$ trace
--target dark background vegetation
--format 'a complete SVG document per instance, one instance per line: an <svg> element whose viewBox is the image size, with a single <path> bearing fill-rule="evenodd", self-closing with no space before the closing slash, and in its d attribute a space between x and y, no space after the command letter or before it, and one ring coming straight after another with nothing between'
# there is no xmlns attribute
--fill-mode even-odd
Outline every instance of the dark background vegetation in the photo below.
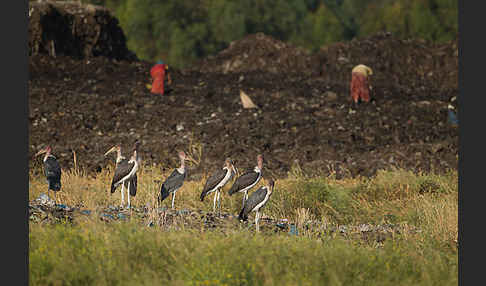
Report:
<svg viewBox="0 0 486 286"><path fill-rule="evenodd" d="M250 0L240 1L218 0L167 0L163 1L145 0L85 0L81 2L105 6L110 9L119 20L122 28L127 37L128 48L134 52L141 59L151 61L163 59L175 67L185 67L195 61L216 53L227 47L232 41L240 39L247 35L262 32L284 42L289 42L314 52L324 45L334 42L351 40L356 37L365 37L383 30L391 32L395 37L406 38L421 38L435 42L448 41L457 38L458 28L458 9L456 0L275 0Z"/></svg>

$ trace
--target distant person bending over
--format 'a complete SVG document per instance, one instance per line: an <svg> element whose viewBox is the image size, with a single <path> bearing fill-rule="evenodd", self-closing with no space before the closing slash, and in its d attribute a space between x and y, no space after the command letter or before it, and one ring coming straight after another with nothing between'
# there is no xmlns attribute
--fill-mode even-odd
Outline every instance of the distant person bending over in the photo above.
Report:
<svg viewBox="0 0 486 286"><path fill-rule="evenodd" d="M350 86L351 96L355 104L359 104L361 100L365 102L370 102L371 99L370 94L370 85L368 79L369 76L373 74L372 69L365 65L361 64L356 66L352 70L352 77Z"/></svg>
<svg viewBox="0 0 486 286"><path fill-rule="evenodd" d="M168 65L163 62L163 61L160 60L151 68L150 73L152 80L151 93L154 94L158 94L163 95L164 93L165 76L167 75L167 81L168 85L170 85L172 81L171 79L171 75L169 71Z"/></svg>

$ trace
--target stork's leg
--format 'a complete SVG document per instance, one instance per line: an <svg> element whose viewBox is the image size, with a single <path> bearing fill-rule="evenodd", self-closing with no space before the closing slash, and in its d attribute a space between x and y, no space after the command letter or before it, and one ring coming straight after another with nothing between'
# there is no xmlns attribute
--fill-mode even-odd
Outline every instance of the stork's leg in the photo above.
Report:
<svg viewBox="0 0 486 286"><path fill-rule="evenodd" d="M130 182L128 183L127 192L128 207L129 209L130 207Z"/></svg>
<svg viewBox="0 0 486 286"><path fill-rule="evenodd" d="M120 207L122 208L124 204L124 183L120 184L122 185L121 192L121 203Z"/></svg>
<svg viewBox="0 0 486 286"><path fill-rule="evenodd" d="M255 217L256 231L257 232L259 232L259 219L260 215L259 211L256 211Z"/></svg>
<svg viewBox="0 0 486 286"><path fill-rule="evenodd" d="M217 192L217 189L214 193L213 206L213 213L215 212L217 197L218 190Z"/></svg>
<svg viewBox="0 0 486 286"><path fill-rule="evenodd" d="M172 209L174 209L174 202L176 191L174 191L172 197Z"/></svg>
<svg viewBox="0 0 486 286"><path fill-rule="evenodd" d="M217 191L218 208L218 216L221 216L221 207L220 194L221 190L219 188Z"/></svg>
<svg viewBox="0 0 486 286"><path fill-rule="evenodd" d="M243 208L244 208L246 199L246 196L247 192L245 191L243 196L242 207Z"/></svg>

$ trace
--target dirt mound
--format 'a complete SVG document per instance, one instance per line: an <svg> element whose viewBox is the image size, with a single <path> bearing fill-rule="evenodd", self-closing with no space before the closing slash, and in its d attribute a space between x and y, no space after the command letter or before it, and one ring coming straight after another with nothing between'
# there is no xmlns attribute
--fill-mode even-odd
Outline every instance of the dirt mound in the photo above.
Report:
<svg viewBox="0 0 486 286"><path fill-rule="evenodd" d="M273 73L278 73L286 71L303 72L308 72L316 69L314 63L306 50L275 39L262 33L258 33L247 36L243 39L231 42L228 48L220 52L215 56L210 56L194 66L202 72L220 72L225 74L229 72L238 72L265 71Z"/></svg>
<svg viewBox="0 0 486 286"><path fill-rule="evenodd" d="M325 80L344 82L348 82L351 76L350 71L356 64L364 64L370 66L374 70L373 82L378 82L382 85L394 86L405 90L429 88L441 92L449 92L458 88L458 46L457 39L448 43L442 44L430 43L420 39L396 39L389 33L380 33L363 39L357 39L347 42L336 43L323 47L317 55L321 68L321 75Z"/></svg>
<svg viewBox="0 0 486 286"><path fill-rule="evenodd" d="M110 14L106 8L90 4L86 5L73 1L67 2L57 1L43 2L29 2L29 55L46 54L53 56L53 57L62 55L83 58L95 56L102 56L110 58L132 60L136 60L135 55L128 50L124 33L118 24L118 20Z"/></svg>

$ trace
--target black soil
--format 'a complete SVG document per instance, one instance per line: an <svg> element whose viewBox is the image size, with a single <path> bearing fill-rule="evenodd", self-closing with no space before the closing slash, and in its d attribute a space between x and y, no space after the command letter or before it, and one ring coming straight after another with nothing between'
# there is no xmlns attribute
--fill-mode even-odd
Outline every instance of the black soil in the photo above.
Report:
<svg viewBox="0 0 486 286"><path fill-rule="evenodd" d="M64 170L74 166L72 151L76 152L78 166L90 173L99 171L112 161L102 156L115 143L121 143L126 154L136 139L142 140L141 153L145 165L158 165L162 168L174 168L178 163L177 150L195 153L198 146L203 147L200 165L191 167L191 177L195 178L222 165L225 157L232 157L240 169L255 167L257 153L265 154L264 171L267 176L285 177L291 169L298 166L308 175L335 173L339 176L372 176L377 170L398 167L416 171L444 172L458 167L458 129L447 122L447 107L450 98L458 93L458 60L457 41L438 45L415 39L398 39L389 34L381 33L371 37L330 45L313 54L262 34L255 34L234 42L225 50L184 70L172 69L172 84L167 95L152 96L146 86L150 81L149 71L152 63L140 61L126 48L123 32L107 10L94 6L89 7L30 3L31 13L29 27L30 34L29 77L29 160L31 168L40 165L40 158L34 159L33 154L47 144L51 145ZM349 84L352 66L361 63L369 65L375 71L372 79L374 103L355 106L350 105ZM240 89L249 95L258 109L244 109L240 101Z"/></svg>

